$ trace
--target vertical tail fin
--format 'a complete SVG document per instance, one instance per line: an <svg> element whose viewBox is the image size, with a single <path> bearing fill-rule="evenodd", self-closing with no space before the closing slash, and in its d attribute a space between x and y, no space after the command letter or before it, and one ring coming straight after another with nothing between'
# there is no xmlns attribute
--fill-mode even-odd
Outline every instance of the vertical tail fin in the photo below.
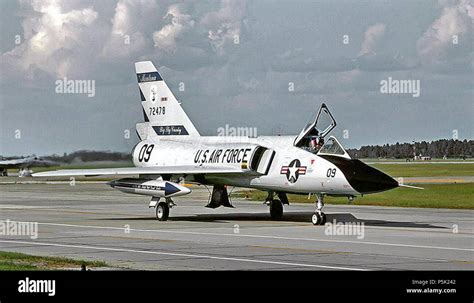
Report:
<svg viewBox="0 0 474 303"><path fill-rule="evenodd" d="M199 136L198 132L191 121L188 117L179 103L164 81L151 61L143 61L141 62L136 62L135 66L139 88L145 122L149 122L149 124L157 136L173 136L180 135Z"/></svg>

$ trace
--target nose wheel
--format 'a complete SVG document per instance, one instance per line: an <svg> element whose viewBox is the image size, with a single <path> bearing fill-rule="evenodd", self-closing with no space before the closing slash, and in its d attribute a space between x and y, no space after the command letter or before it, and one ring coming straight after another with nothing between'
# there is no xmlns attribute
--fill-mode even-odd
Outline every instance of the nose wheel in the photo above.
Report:
<svg viewBox="0 0 474 303"><path fill-rule="evenodd" d="M322 211L321 213L315 212L312 216L312 221L313 225L324 225L326 222L326 216Z"/></svg>
<svg viewBox="0 0 474 303"><path fill-rule="evenodd" d="M318 194L317 196L316 207L315 213L312 216L311 220L314 226L315 225L325 225L326 221L326 216L324 212L322 212L322 209L324 205L323 199L323 195L322 194Z"/></svg>

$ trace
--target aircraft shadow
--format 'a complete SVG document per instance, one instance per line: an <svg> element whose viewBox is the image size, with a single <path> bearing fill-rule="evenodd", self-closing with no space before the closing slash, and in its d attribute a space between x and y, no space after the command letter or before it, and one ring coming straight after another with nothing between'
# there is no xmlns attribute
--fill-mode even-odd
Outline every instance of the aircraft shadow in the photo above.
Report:
<svg viewBox="0 0 474 303"><path fill-rule="evenodd" d="M229 223L226 221L265 221L272 222L269 213L233 213L231 214L200 214L185 216L174 216L171 214L168 220L176 222L184 221L193 222L202 222ZM418 228L435 228L444 229L448 227L438 226L426 223L406 222L379 220L373 220L358 218L349 213L327 213L327 223L362 223L366 226L393 227ZM284 214L283 219L279 222L287 222L310 223L311 221L312 212L289 212ZM156 221L156 217L133 217L125 218L102 218L98 220L139 221Z"/></svg>

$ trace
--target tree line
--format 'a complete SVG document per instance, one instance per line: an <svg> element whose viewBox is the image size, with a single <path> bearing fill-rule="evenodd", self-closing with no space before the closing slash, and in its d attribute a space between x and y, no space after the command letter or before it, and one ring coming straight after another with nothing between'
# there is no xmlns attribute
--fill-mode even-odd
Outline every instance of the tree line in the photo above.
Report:
<svg viewBox="0 0 474 303"><path fill-rule="evenodd" d="M406 159L414 157L414 152L418 156L420 155L435 158L468 158L472 156L474 152L474 140L467 140L442 139L430 142L424 141L412 143L402 143L379 145L373 145L363 146L358 149L348 149L347 152L354 158L392 158L399 159L404 158Z"/></svg>
<svg viewBox="0 0 474 303"><path fill-rule="evenodd" d="M79 161L84 162L107 161L130 161L131 157L130 153L126 153L106 151L99 151L79 150L81 151L76 151L68 154L66 152L62 156L58 155L54 155L50 156L44 158L57 162L64 163L70 163Z"/></svg>

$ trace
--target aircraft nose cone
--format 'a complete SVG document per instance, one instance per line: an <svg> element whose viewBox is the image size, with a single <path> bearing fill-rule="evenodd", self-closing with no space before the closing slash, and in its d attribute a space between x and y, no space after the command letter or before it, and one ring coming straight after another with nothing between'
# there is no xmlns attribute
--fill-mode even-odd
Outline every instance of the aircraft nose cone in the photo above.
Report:
<svg viewBox="0 0 474 303"><path fill-rule="evenodd" d="M354 163L353 171L347 174L346 177L351 185L354 189L361 193L372 193L385 191L391 189L398 187L398 182L391 177L384 173L370 166L365 164L359 160L357 160Z"/></svg>
<svg viewBox="0 0 474 303"><path fill-rule="evenodd" d="M341 157L331 156L321 156L337 166L342 172L352 187L357 191L362 194L380 192L398 187L398 182L386 174L356 159L346 159Z"/></svg>

